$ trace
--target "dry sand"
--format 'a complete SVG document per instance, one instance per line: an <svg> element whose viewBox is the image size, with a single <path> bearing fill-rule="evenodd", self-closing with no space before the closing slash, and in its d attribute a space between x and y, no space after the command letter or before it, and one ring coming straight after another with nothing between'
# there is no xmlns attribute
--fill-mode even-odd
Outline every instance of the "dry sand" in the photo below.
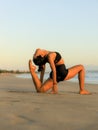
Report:
<svg viewBox="0 0 98 130"><path fill-rule="evenodd" d="M93 93L91 94L93 95L82 95L78 94L79 88L78 83L74 83L65 81L58 84L59 88L59 94L47 94L36 93L35 90L34 86L31 79L26 79L16 78L15 75L5 75L0 74L0 130L98 130L98 85L87 84L85 85L86 89Z"/></svg>

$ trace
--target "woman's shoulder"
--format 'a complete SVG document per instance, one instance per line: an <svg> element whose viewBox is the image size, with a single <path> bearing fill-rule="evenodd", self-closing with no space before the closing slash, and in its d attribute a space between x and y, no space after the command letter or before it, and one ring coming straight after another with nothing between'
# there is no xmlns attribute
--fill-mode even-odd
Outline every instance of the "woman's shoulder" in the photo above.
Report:
<svg viewBox="0 0 98 130"><path fill-rule="evenodd" d="M53 52L49 51L49 52L46 57L47 57L48 62L52 60L55 60L56 54L57 53Z"/></svg>
<svg viewBox="0 0 98 130"><path fill-rule="evenodd" d="M56 52L50 51L49 51L47 55L48 56L55 56L56 54Z"/></svg>

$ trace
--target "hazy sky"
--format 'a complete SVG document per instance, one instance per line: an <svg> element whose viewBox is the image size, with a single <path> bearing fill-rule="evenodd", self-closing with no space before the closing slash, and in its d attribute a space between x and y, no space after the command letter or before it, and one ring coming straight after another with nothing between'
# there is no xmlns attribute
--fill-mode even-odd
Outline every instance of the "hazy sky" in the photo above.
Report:
<svg viewBox="0 0 98 130"><path fill-rule="evenodd" d="M47 49L53 51L59 51L62 55L65 61L67 67L68 66L69 66L77 64L89 65L94 66L98 66L98 0L0 0L0 69L20 69L27 70L28 68L28 60L33 57L32 56L36 48L40 48Z"/></svg>

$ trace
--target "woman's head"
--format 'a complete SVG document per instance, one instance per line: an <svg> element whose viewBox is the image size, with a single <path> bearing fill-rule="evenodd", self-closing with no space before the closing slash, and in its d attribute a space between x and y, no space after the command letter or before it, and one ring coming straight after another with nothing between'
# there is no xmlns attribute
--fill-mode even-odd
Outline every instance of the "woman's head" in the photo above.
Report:
<svg viewBox="0 0 98 130"><path fill-rule="evenodd" d="M43 67L42 66L46 64L47 60L47 56L45 55L44 50L38 49L37 48L33 56L33 61L35 64L35 65L39 66L39 70L42 70Z"/></svg>
<svg viewBox="0 0 98 130"><path fill-rule="evenodd" d="M38 71L42 71L43 70L43 66L46 62L45 61L45 57L39 56L35 57L37 58L33 58L33 63L34 61L35 65L39 66Z"/></svg>
<svg viewBox="0 0 98 130"><path fill-rule="evenodd" d="M35 58L33 58L33 63L34 61L35 65L39 65L40 66L45 64L45 57L43 57L39 55L40 56L38 56Z"/></svg>

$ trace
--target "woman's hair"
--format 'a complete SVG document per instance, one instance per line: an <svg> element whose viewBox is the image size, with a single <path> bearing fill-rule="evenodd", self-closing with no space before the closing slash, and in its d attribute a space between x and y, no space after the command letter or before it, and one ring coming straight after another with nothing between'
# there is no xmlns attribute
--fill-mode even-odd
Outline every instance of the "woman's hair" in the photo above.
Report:
<svg viewBox="0 0 98 130"><path fill-rule="evenodd" d="M35 65L39 66L38 71L42 71L43 70L43 66L46 62L46 58L39 55L40 56L38 56L35 58L33 58L33 63L34 61Z"/></svg>
<svg viewBox="0 0 98 130"><path fill-rule="evenodd" d="M39 66L38 68L38 72L42 71L43 70L43 66Z"/></svg>
<svg viewBox="0 0 98 130"><path fill-rule="evenodd" d="M35 57L37 58L33 58L33 62L37 65L41 66L45 64L44 60L45 62L45 57L39 56Z"/></svg>

